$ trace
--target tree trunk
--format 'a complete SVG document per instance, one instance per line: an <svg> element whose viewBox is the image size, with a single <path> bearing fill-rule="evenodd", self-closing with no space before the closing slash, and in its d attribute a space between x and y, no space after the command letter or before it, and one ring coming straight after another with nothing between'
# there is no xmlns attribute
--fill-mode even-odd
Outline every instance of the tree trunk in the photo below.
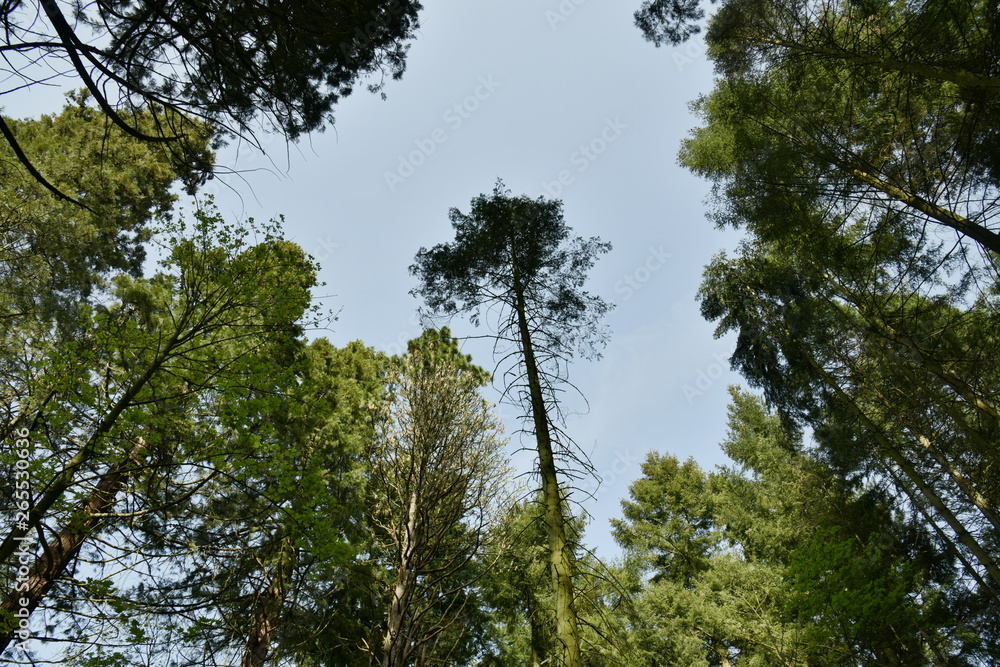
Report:
<svg viewBox="0 0 1000 667"><path fill-rule="evenodd" d="M35 525L17 526L7 535L0 547L0 562L6 562L10 558L20 541L30 533L32 529L41 524L48 511L74 483L76 472L94 456L94 452L101 439L109 434L125 410L133 405L133 401L139 393L166 362L179 343L179 336L176 331L168 342L146 370L129 387L102 419L88 439L86 443L67 464L59 475L46 485L46 492L36 499L31 511Z"/></svg>
<svg viewBox="0 0 1000 667"><path fill-rule="evenodd" d="M277 557L270 583L258 600L257 609L244 656L241 662L241 667L262 667L267 659L274 633L278 623L295 562L295 552L292 537L286 536L280 539Z"/></svg>
<svg viewBox="0 0 1000 667"><path fill-rule="evenodd" d="M517 263L513 261L514 291L517 299L516 310L528 384L539 459L539 464L549 537L550 559L554 591L556 619L556 637L561 647L563 667L582 667L578 629L578 621L573 602L574 598L571 550L567 539L561 490L559 486L546 408L526 315L526 306Z"/></svg>
<svg viewBox="0 0 1000 667"><path fill-rule="evenodd" d="M543 640L543 636L544 628L538 616L538 611L533 604L529 604L527 614L530 626L531 638L530 637L531 649L531 663L532 667L540 667L545 662L547 657Z"/></svg>
<svg viewBox="0 0 1000 667"><path fill-rule="evenodd" d="M882 452L917 488L921 494L951 529L960 543L966 546L994 582L994 587L1000 588L1000 567L990 554L947 505L945 501L920 474L911 463L885 435L845 390L810 356L808 360L811 366L819 373L830 388L844 401L882 448Z"/></svg>
<svg viewBox="0 0 1000 667"><path fill-rule="evenodd" d="M72 561L85 540L100 521L100 515L110 509L117 500L117 494L139 464L138 458L145 446L145 441L139 437L120 461L112 465L102 477L87 499L83 500L53 541L45 545L43 554L36 559L28 574L25 590L13 589L0 606L0 610L16 613L25 610L29 617ZM0 652L6 649L13 637L10 633L0 638Z"/></svg>
<svg viewBox="0 0 1000 667"><path fill-rule="evenodd" d="M407 522L400 546L400 560L397 566L396 581L387 620L387 625L383 643L383 652L382 667L405 667L408 656L407 636L403 627L405 615L415 582L414 566L415 546L419 542L418 529L418 502L417 491L411 494L408 511Z"/></svg>

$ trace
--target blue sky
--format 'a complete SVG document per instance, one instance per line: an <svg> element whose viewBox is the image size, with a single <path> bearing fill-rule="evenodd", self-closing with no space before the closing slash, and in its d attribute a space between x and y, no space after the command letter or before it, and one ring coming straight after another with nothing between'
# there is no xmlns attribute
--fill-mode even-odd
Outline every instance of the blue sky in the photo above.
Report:
<svg viewBox="0 0 1000 667"><path fill-rule="evenodd" d="M606 519L620 515L619 503L650 449L694 458L705 468L726 462L718 446L725 434L727 385L739 380L728 368L729 344L712 338L713 325L701 319L695 297L703 266L721 249L735 246L735 234L718 231L704 217L709 186L675 164L680 141L698 122L687 103L711 89L713 76L700 39L682 47L657 49L643 41L631 18L638 4L588 0L484 2L427 1L403 79L385 84L386 101L359 88L336 109L336 125L288 147L280 137L260 137L267 155L233 144L218 160L242 173L209 186L227 218L284 216L286 233L320 261L323 304L340 314L328 331L317 331L339 345L357 339L386 352L397 352L421 331L414 315L420 303L408 293L415 283L407 271L418 248L452 240L448 208L468 209L470 200L502 178L514 194L562 198L566 222L581 236L599 236L615 246L593 269L588 289L617 305L608 320L613 335L601 361L573 363L569 376L589 402L589 412L571 417L568 430L589 455L604 481L592 500L576 494L593 518L586 540L608 558L615 554ZM61 99L34 91L3 96L6 115L24 116L58 108ZM492 367L490 346L471 341L464 347L481 366ZM457 336L481 333L457 319L450 327ZM511 430L517 428L513 408L502 408ZM531 464L523 453L513 458L522 467ZM568 409L583 410L578 399Z"/></svg>

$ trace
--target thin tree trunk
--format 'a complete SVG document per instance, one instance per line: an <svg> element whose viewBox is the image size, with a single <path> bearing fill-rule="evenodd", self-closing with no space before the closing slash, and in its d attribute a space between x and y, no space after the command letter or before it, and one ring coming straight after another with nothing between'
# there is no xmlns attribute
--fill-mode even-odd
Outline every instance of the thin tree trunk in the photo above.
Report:
<svg viewBox="0 0 1000 667"><path fill-rule="evenodd" d="M919 496L901 480L898 473L889 467L887 471L894 483L905 495L935 533L941 540L945 547L961 564L966 573L986 592L996 605L1000 606L1000 596L991 588L983 577L962 551L960 551L954 543L940 526L925 505L923 498Z"/></svg>
<svg viewBox="0 0 1000 667"><path fill-rule="evenodd" d="M924 214L940 223L977 242L986 249L1000 254L1000 234L993 231L931 201L890 183L874 173L863 168L864 165L839 157L832 152L824 152L822 157L867 185L880 191L890 198ZM815 147L811 142L777 128L771 127L764 123L765 127L782 135L805 150L811 150Z"/></svg>
<svg viewBox="0 0 1000 667"><path fill-rule="evenodd" d="M259 598L256 614L243 658L240 667L262 667L267 659L275 630L278 624L295 561L295 551L292 538L287 535L280 540L277 558L271 580L267 588Z"/></svg>
<svg viewBox="0 0 1000 667"><path fill-rule="evenodd" d="M539 459L539 463L549 536L550 558L554 592L556 617L556 637L561 646L563 659L562 664L566 667L582 667L577 617L573 602L574 597L571 552L566 532L562 493L559 486L546 408L526 315L526 306L517 263L513 262L514 290L517 299L516 310L528 384Z"/></svg>
<svg viewBox="0 0 1000 667"><path fill-rule="evenodd" d="M387 626L383 641L383 652L382 667L405 667L408 655L407 646L407 635L403 631L404 618L415 582L414 565L415 545L419 542L418 529L418 500L417 493L415 490L410 497L406 528L401 543L400 560L397 566L397 576L387 620Z"/></svg>
<svg viewBox="0 0 1000 667"><path fill-rule="evenodd" d="M1000 235L985 227L977 224L950 210L942 207L918 195L891 184L878 176L868 172L839 158L831 157L833 162L865 183L879 190L894 199L932 218L940 223L978 242L982 247L1000 254Z"/></svg>
<svg viewBox="0 0 1000 667"><path fill-rule="evenodd" d="M535 609L529 609L528 617L530 626L531 636L531 661L532 667L540 667L547 657L542 640L542 636L543 628L537 617Z"/></svg>
<svg viewBox="0 0 1000 667"><path fill-rule="evenodd" d="M991 403L979 397L954 372L945 370L941 364L929 356L909 337L890 325L880 316L870 317L865 308L867 302L827 273L823 276L839 291L839 295L852 303L867 324L863 329L903 347L911 352L912 358L988 417L993 420L998 414ZM983 516L996 530L1000 530L1000 517L987 499L978 490L973 482L937 447L924 435L916 435L918 443L941 467L956 485L981 512ZM966 428L964 420L955 416L955 426L966 435L969 441L976 442L977 438L986 444L980 435L974 431ZM829 302L851 327L855 323L831 299ZM985 454L990 454L984 446L980 451ZM830 383L825 371L821 371ZM855 406L856 411L860 412L860 407Z"/></svg>
<svg viewBox="0 0 1000 667"><path fill-rule="evenodd" d="M911 481L944 521L949 525L959 542L966 546L973 555L986 570L996 586L1000 587L1000 567L990 554L952 511L940 496L898 449L884 434L881 430L840 386L810 355L809 363L823 377L825 382L843 399L869 432L881 446L883 452Z"/></svg>
<svg viewBox="0 0 1000 667"><path fill-rule="evenodd" d="M985 518L996 531L1000 532L1000 517L984 496L975 488L974 483L965 476L926 436L920 434L917 439L920 444L944 470L955 484L981 512Z"/></svg>
<svg viewBox="0 0 1000 667"><path fill-rule="evenodd" d="M35 500L31 513L34 518L35 525L14 528L6 537L0 547L0 563L8 561L22 539L28 535L36 525L40 525L49 510L74 483L76 472L94 456L95 450L101 439L111 432L122 413L133 404L134 399L164 364L180 341L176 332L141 376L135 380L101 420L85 444L66 465L57 477L47 484L45 493Z"/></svg>

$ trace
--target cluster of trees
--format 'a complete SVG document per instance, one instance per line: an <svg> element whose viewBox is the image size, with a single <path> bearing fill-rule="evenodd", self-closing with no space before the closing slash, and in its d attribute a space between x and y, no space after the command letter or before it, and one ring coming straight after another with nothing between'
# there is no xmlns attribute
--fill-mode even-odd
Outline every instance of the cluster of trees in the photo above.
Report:
<svg viewBox="0 0 1000 667"><path fill-rule="evenodd" d="M589 554L570 497L575 480L593 471L565 431L559 404L572 358L599 356L609 304L584 290L587 272L609 244L572 236L559 202L511 195L501 184L450 215L456 239L418 252L411 270L431 316L465 315L494 339L502 398L517 406L536 456L537 490L513 495L500 422L480 392L491 377L462 354L448 329L429 329L394 359L356 342L341 349L305 333L323 317L310 303L317 266L277 225L230 224L207 205L185 220L173 210L178 183L193 193L213 169L213 148L264 120L291 137L322 127L337 100L373 72L400 76L420 5L414 2L309 3L93 2L66 13L56 0L43 0L34 14L18 0L0 5L7 59L22 55L77 76L84 86L59 114L31 120L0 119L0 463L5 528L0 546L0 649L11 664L53 659L66 665L560 665L979 665L1000 661L1000 397L997 210L1000 101L1000 10L989 1L724 0L708 22L706 40L719 75L714 91L694 103L703 123L682 146L680 162L714 183L713 219L746 232L739 249L710 263L699 295L704 315L737 341L732 362L759 395L733 390L725 450L735 465L711 472L662 454L650 454L613 529L624 560L609 567ZM636 14L637 25L654 44L681 43L700 30L705 10L696 0L648 0Z"/></svg>
<svg viewBox="0 0 1000 667"><path fill-rule="evenodd" d="M303 334L320 317L310 304L317 266L272 223L253 228L226 223L210 210L199 210L189 221L169 216L176 176L169 151L106 128L100 111L75 98L60 114L13 125L65 191L92 204L86 209L55 197L13 161L3 162L2 357L3 512L1 634L7 663L53 658L56 644L62 664L262 664L291 659L328 664L411 664L416 653L424 664L447 664L476 647L470 589L491 542L485 528L508 488L500 423L478 391L489 377L462 355L447 330L426 332L402 357L390 359L357 342L341 349ZM145 252L159 252L156 271L143 275Z"/></svg>
<svg viewBox="0 0 1000 667"><path fill-rule="evenodd" d="M310 301L317 266L272 223L239 225L222 220L209 206L185 219L174 211L175 157L164 144L142 141L114 128L81 92L58 115L10 123L35 159L69 196L59 197L13 159L5 161L3 237L3 489L9 500L3 544L2 650L11 663L56 658L61 664L384 664L516 663L520 599L500 603L511 586L529 594L530 648L537 661L578 664L601 643L578 619L589 611L577 588L581 574L599 567L580 558L579 525L568 510L567 485L586 465L562 429L557 397L573 354L595 355L606 334L598 321L609 305L581 289L588 269L608 244L571 237L558 201L511 196L499 182L492 195L476 198L468 215L452 210L456 241L419 252L413 269L430 309L441 314L489 312L507 359L505 396L525 409L526 431L537 443L541 489L537 500L515 502L498 418L479 392L491 377L462 354L447 329L429 329L401 357L389 358L357 342L341 350L304 334L322 318ZM542 560L524 565L518 564L522 548ZM159 256L151 273L147 253Z"/></svg>
<svg viewBox="0 0 1000 667"><path fill-rule="evenodd" d="M997 138L1000 103L1000 14L995 3L974 0L898 2L727 0L707 22L706 41L718 75L716 88L693 105L703 122L682 145L680 162L713 183L713 220L746 232L736 253L718 255L707 268L699 296L703 314L737 342L731 363L766 400L773 425L755 430L784 444L776 451L819 478L801 492L790 486L777 497L804 504L807 529L783 526L780 504L754 519L755 499L734 514L729 501L681 519L711 540L718 525L741 563L778 563L786 621L801 615L831 631L820 656L783 649L782 664L992 664L998 656L996 619L1000 592L998 500L998 370L994 346L998 331ZM636 23L655 44L680 43L698 31L705 9L697 4L652 1L636 12ZM706 623L699 637L722 650L714 665L754 652L744 631L734 626L717 637ZM752 485L767 485L772 473L732 449L729 456L753 470ZM790 539L763 556L754 542L781 528ZM670 514L704 506L678 497ZM736 397L733 409L746 415L748 397ZM805 472L781 472L785 486ZM795 433L809 434L805 452ZM796 638L786 626L780 636Z"/></svg>

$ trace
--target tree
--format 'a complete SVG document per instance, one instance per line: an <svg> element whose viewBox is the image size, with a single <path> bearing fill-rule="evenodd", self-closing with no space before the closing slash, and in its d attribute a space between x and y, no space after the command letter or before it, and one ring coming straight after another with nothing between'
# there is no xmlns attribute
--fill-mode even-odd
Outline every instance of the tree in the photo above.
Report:
<svg viewBox="0 0 1000 667"><path fill-rule="evenodd" d="M3 337L12 341L12 351L4 359L17 357L17 328L23 330L29 320L58 326L67 335L75 326L79 308L92 303L107 286L108 276L121 272L138 276L153 229L167 217L177 197L171 188L189 172L175 164L163 146L138 142L115 127L109 128L86 94L71 94L60 113L9 123L37 164L71 198L88 202L89 209L53 200L39 183L19 169L11 147L0 143L0 285ZM200 132L200 144L191 138L192 151L197 146L204 161L211 162L205 131ZM134 118L141 127L151 127L154 119L147 113Z"/></svg>
<svg viewBox="0 0 1000 667"><path fill-rule="evenodd" d="M180 230L166 240L172 249L160 272L149 278L116 275L107 302L82 311L78 336L55 347L44 337L28 341L21 383L26 392L17 398L12 429L28 429L32 445L28 518L21 522L8 515L12 528L0 546L0 558L8 565L26 560L24 539L36 536L43 552L18 571L1 606L7 623L15 613L32 613L48 600L57 625L88 615L87 605L101 603L115 587L117 567L142 569L128 540L134 520L184 501L218 473L218 465L233 453L234 439L219 436L220 424L236 431L235 443L254 444L249 416L265 410L288 375L288 356L301 332L300 320L308 308L315 268L298 247L267 232L256 247L244 244L247 231L224 225L216 216L198 213L193 235L186 237ZM162 507L148 490L171 486L174 495ZM91 629L78 623L79 638L86 640ZM13 638L7 625L4 646ZM75 577L79 567L86 578Z"/></svg>
<svg viewBox="0 0 1000 667"><path fill-rule="evenodd" d="M510 196L499 180L492 195L474 198L468 216L453 208L449 215L456 233L455 242L420 250L410 271L421 281L413 293L421 295L432 312L442 315L467 314L476 325L485 317L494 317L496 344L509 346L515 365L506 378L505 396L522 407L537 447L539 471L545 500L560 662L570 667L581 665L577 616L574 605L572 552L566 530L566 492L559 478L583 463L560 426L558 393L564 388L566 365L575 352L591 357L607 335L598 322L610 306L601 299L582 290L586 275L597 255L608 251L611 246L596 239L570 238L570 230L562 219L561 202Z"/></svg>
<svg viewBox="0 0 1000 667"><path fill-rule="evenodd" d="M991 498L996 452L979 444L994 437L995 423L977 405L976 394L988 397L995 382L992 364L978 366L979 347L963 336L968 331L992 337L992 309L956 309L949 294L938 294L932 299L907 291L909 283L892 280L859 300L832 275L847 263L820 270L810 259L830 249L825 243L793 250L790 244L772 250L760 243L743 247L746 255L734 260L719 257L708 270L702 293L704 313L720 322L720 331L738 331L733 361L789 421L816 430L822 450L844 479L870 479L889 487L894 509L928 531L942 561L953 557L961 575L945 589L976 607L996 608L997 563L992 554L996 537ZM964 397L950 388L970 382L977 388ZM886 336L886 322L896 322L897 339ZM899 336L899 325L905 325L909 333ZM873 272L867 268L862 275L869 281ZM844 258L834 251L827 259ZM940 373L942 360L949 372Z"/></svg>
<svg viewBox="0 0 1000 667"><path fill-rule="evenodd" d="M204 121L224 135L252 135L255 119L261 118L293 140L330 122L332 107L366 76L382 77L368 87L379 91L386 75L399 79L404 69L407 44L417 28L420 3L412 0L373 0L323 3L292 1L256 4L175 0L167 3L106 0L68 8L56 0L41 0L35 8L15 0L3 4L0 20L6 39L2 50L9 64L6 72L27 88L44 83L51 71L66 72L90 92L108 120L133 138L164 144L181 163L193 162L199 150L188 139L201 135L192 119ZM49 175L41 172L14 127L0 117L0 131L20 161L47 189L67 197ZM137 113L152 114L152 125L137 122Z"/></svg>
<svg viewBox="0 0 1000 667"><path fill-rule="evenodd" d="M895 0L876 3L845 3L820 0L801 2L750 0L723 0L709 23L706 38L721 73L727 76L742 74L801 57L815 57L890 75L897 73L950 82L962 86L972 102L976 93L1000 87L993 65L999 52L991 31L999 17L995 7L979 0L935 1L916 5ZM697 1L644 0L634 19L644 38L658 47L665 44L677 45L700 33L707 3Z"/></svg>
<svg viewBox="0 0 1000 667"><path fill-rule="evenodd" d="M705 316L720 320L719 332L738 331L733 363L791 420L818 428L834 417L840 427L853 429L853 435L829 440L831 455L850 466L871 466L898 482L899 488L933 523L944 522L954 544L982 568L988 578L982 581L976 568L966 568L969 576L981 580L983 594L995 589L999 573L989 545L997 533L991 499L996 451L984 444L995 437L996 423L990 408L996 370L989 360L979 363L981 346L967 335L993 337L996 323L987 300L973 308L959 308L963 294L943 292L931 277L917 275L904 280L891 274L876 282L866 260L862 274L867 284L864 294L840 283L850 277L850 257L841 252L827 253L826 267L818 266L817 256L829 251L830 244L782 245L779 250L760 243L744 246L744 256L733 260L720 256L708 269L701 294ZM864 242L851 246L860 252L871 252Z"/></svg>
<svg viewBox="0 0 1000 667"><path fill-rule="evenodd" d="M389 406L379 418L369 458L371 516L377 547L386 550L390 592L379 662L384 667L404 667L410 664L454 664L457 652L477 631L465 625L476 603L471 600L470 571L475 561L487 555L489 526L497 509L503 505L507 471L503 459L502 426L478 390L489 381L489 375L460 353L448 329L430 330L414 341L388 377Z"/></svg>
<svg viewBox="0 0 1000 667"><path fill-rule="evenodd" d="M705 122L682 147L681 162L715 183L715 221L748 231L736 256L718 256L708 268L700 295L703 314L737 336L733 362L787 422L823 434L819 448L846 482L865 477L890 490L895 510L933 535L932 543L960 566L961 581L941 586L975 606L996 606L999 570L994 553L1000 523L996 508L997 369L982 344L996 337L996 258L1000 240L991 216L997 195L995 172L980 144L996 134L995 43L987 29L996 21L996 8L980 2L852 4L728 2L712 20L707 40L722 77L715 91L697 104ZM943 41L922 38L929 24L940 24Z"/></svg>
<svg viewBox="0 0 1000 667"><path fill-rule="evenodd" d="M860 212L894 212L898 215L879 215L880 234L906 233L899 227L916 222L941 227L994 253L1000 251L1000 237L988 214L996 199L996 157L982 146L991 144L1000 122L1000 80L994 70L1000 51L991 36L999 18L994 4L977 1L912 3L765 2L737 0L723 3L710 22L706 40L721 77L717 90L697 104L707 123L688 144L682 158L689 167L716 182L730 203L727 217L755 221L787 219L786 227L796 223L795 204L810 196L833 215L853 216ZM677 33L676 22L687 25L683 38L698 26L687 24L686 3L653 3L646 14L647 37L658 43ZM722 158L727 151L736 163L748 160L750 164L725 164ZM711 142L698 141L703 134L713 134Z"/></svg>
<svg viewBox="0 0 1000 667"><path fill-rule="evenodd" d="M643 0L641 7L634 14L635 25L642 31L644 38L653 43L658 47L666 43L676 46L687 41L691 36L700 33L700 27L696 22L702 20L705 15L701 0Z"/></svg>
<svg viewBox="0 0 1000 667"><path fill-rule="evenodd" d="M916 517L896 514L890 486L869 478L846 480L821 457L822 450L806 448L800 434L754 396L734 389L724 450L736 465L705 474L692 461L681 463L669 456L650 454L623 507L624 518L615 522L615 537L625 550L627 567L641 575L636 602L642 620L634 628L645 651L672 664L739 665L973 664L987 655L969 633L982 622L945 594L954 578L952 557L935 549L932 535Z"/></svg>
<svg viewBox="0 0 1000 667"><path fill-rule="evenodd" d="M370 548L369 529L364 510L364 454L374 434L370 407L382 401L386 358L356 342L338 350L323 338L307 344L301 342L286 362L292 373L263 410L249 414L250 427L238 430L239 420L221 436L230 443L226 457L213 460L210 475L191 498L179 503L167 484L160 492L160 511L142 521L133 539L134 549L148 563L146 576L121 591L120 599L141 601L140 613L147 632L157 639L148 651L158 661L181 665L221 665L235 662L250 667L285 660L331 660L330 664L361 664L361 647L376 619L373 605L358 607L354 589L364 586L364 596L371 597L371 588L356 560ZM122 652L130 662L143 662L143 656L134 648ZM359 581L345 582L345 570ZM332 625L337 635L324 633Z"/></svg>
<svg viewBox="0 0 1000 667"><path fill-rule="evenodd" d="M777 619L790 623L785 633L772 633L772 642L783 636L794 640L782 646L787 655L795 655L808 664L940 664L942 648L963 635L954 628L941 628L940 591L953 580L951 556L933 549L930 533L917 517L897 513L891 486L876 477L864 475L847 476L821 459L823 449L807 447L800 433L763 405L759 397L733 390L729 432L722 449L738 464L738 468L721 470L716 479L718 515L730 540L739 545L748 560L778 569ZM948 610L957 626L970 621L955 610ZM952 659L971 648L966 644Z"/></svg>

